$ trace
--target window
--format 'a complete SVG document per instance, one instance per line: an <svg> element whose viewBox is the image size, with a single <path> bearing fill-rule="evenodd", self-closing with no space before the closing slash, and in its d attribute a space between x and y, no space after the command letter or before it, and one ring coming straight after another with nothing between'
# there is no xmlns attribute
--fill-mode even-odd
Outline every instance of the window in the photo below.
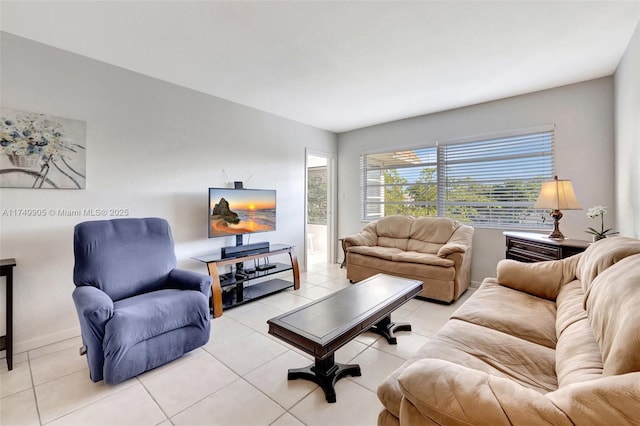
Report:
<svg viewBox="0 0 640 426"><path fill-rule="evenodd" d="M361 220L372 220L395 214L408 214L416 216L447 216L478 227L549 228L546 211L533 208L542 182L554 178L554 130L548 125L545 129L527 130L489 138L480 138L472 140L437 142L435 146L361 155Z"/></svg>

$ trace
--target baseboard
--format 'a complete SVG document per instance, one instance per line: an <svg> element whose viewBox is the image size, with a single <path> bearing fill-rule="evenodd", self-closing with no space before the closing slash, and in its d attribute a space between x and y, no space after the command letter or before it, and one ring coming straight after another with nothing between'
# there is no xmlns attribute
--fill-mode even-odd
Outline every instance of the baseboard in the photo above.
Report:
<svg viewBox="0 0 640 426"><path fill-rule="evenodd" d="M75 327L73 328L39 337L23 341L14 342L14 346L13 351L14 355L31 350L80 336L81 332L79 327Z"/></svg>
<svg viewBox="0 0 640 426"><path fill-rule="evenodd" d="M481 284L481 282L473 281L472 280L469 287L471 288L478 289Z"/></svg>

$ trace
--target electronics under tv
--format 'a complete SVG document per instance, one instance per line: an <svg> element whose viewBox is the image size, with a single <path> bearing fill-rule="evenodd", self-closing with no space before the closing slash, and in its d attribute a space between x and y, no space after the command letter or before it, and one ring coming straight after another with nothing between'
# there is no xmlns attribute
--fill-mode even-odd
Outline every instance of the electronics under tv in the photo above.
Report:
<svg viewBox="0 0 640 426"><path fill-rule="evenodd" d="M236 188L209 188L208 220L209 232L209 238L229 236L236 236L236 246L224 247L222 253L225 258L246 255L250 251L257 253L269 251L268 243L257 243L243 246L242 236L246 234L274 231L276 230L276 191L260 189L241 189L236 184Z"/></svg>
<svg viewBox="0 0 640 426"><path fill-rule="evenodd" d="M240 245L224 247L221 250L221 257L224 259L245 256L253 254L265 253L269 252L269 242L261 242L245 245Z"/></svg>

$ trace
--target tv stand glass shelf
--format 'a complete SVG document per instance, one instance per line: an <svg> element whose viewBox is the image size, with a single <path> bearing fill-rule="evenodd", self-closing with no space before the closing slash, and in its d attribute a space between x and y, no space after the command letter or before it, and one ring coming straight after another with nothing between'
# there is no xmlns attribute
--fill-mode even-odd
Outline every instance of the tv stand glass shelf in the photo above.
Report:
<svg viewBox="0 0 640 426"><path fill-rule="evenodd" d="M219 252L192 258L207 264L209 274L212 278L212 298L211 302L214 318L221 316L224 309L255 300L291 287L297 290L300 286L300 277L297 257L293 246L282 244L272 244L266 252L256 254L242 255L230 258L223 258ZM293 271L293 282L277 278L264 280L251 285L251 281L287 271ZM290 260L289 264L277 262L267 263L269 257L288 253ZM221 273L220 268L231 264L231 272ZM262 260L257 268L252 261Z"/></svg>

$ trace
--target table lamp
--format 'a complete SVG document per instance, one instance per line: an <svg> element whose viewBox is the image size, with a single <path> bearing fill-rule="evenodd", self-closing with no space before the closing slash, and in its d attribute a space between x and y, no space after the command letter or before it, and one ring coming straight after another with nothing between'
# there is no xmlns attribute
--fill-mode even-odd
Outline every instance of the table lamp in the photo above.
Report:
<svg viewBox="0 0 640 426"><path fill-rule="evenodd" d="M554 229L549 235L549 239L561 240L565 238L559 229L559 221L563 215L560 210L578 210L582 209L577 199L570 180L560 180L555 175L553 181L543 182L539 196L534 207L542 209L549 209L553 210L550 214L554 221Z"/></svg>

